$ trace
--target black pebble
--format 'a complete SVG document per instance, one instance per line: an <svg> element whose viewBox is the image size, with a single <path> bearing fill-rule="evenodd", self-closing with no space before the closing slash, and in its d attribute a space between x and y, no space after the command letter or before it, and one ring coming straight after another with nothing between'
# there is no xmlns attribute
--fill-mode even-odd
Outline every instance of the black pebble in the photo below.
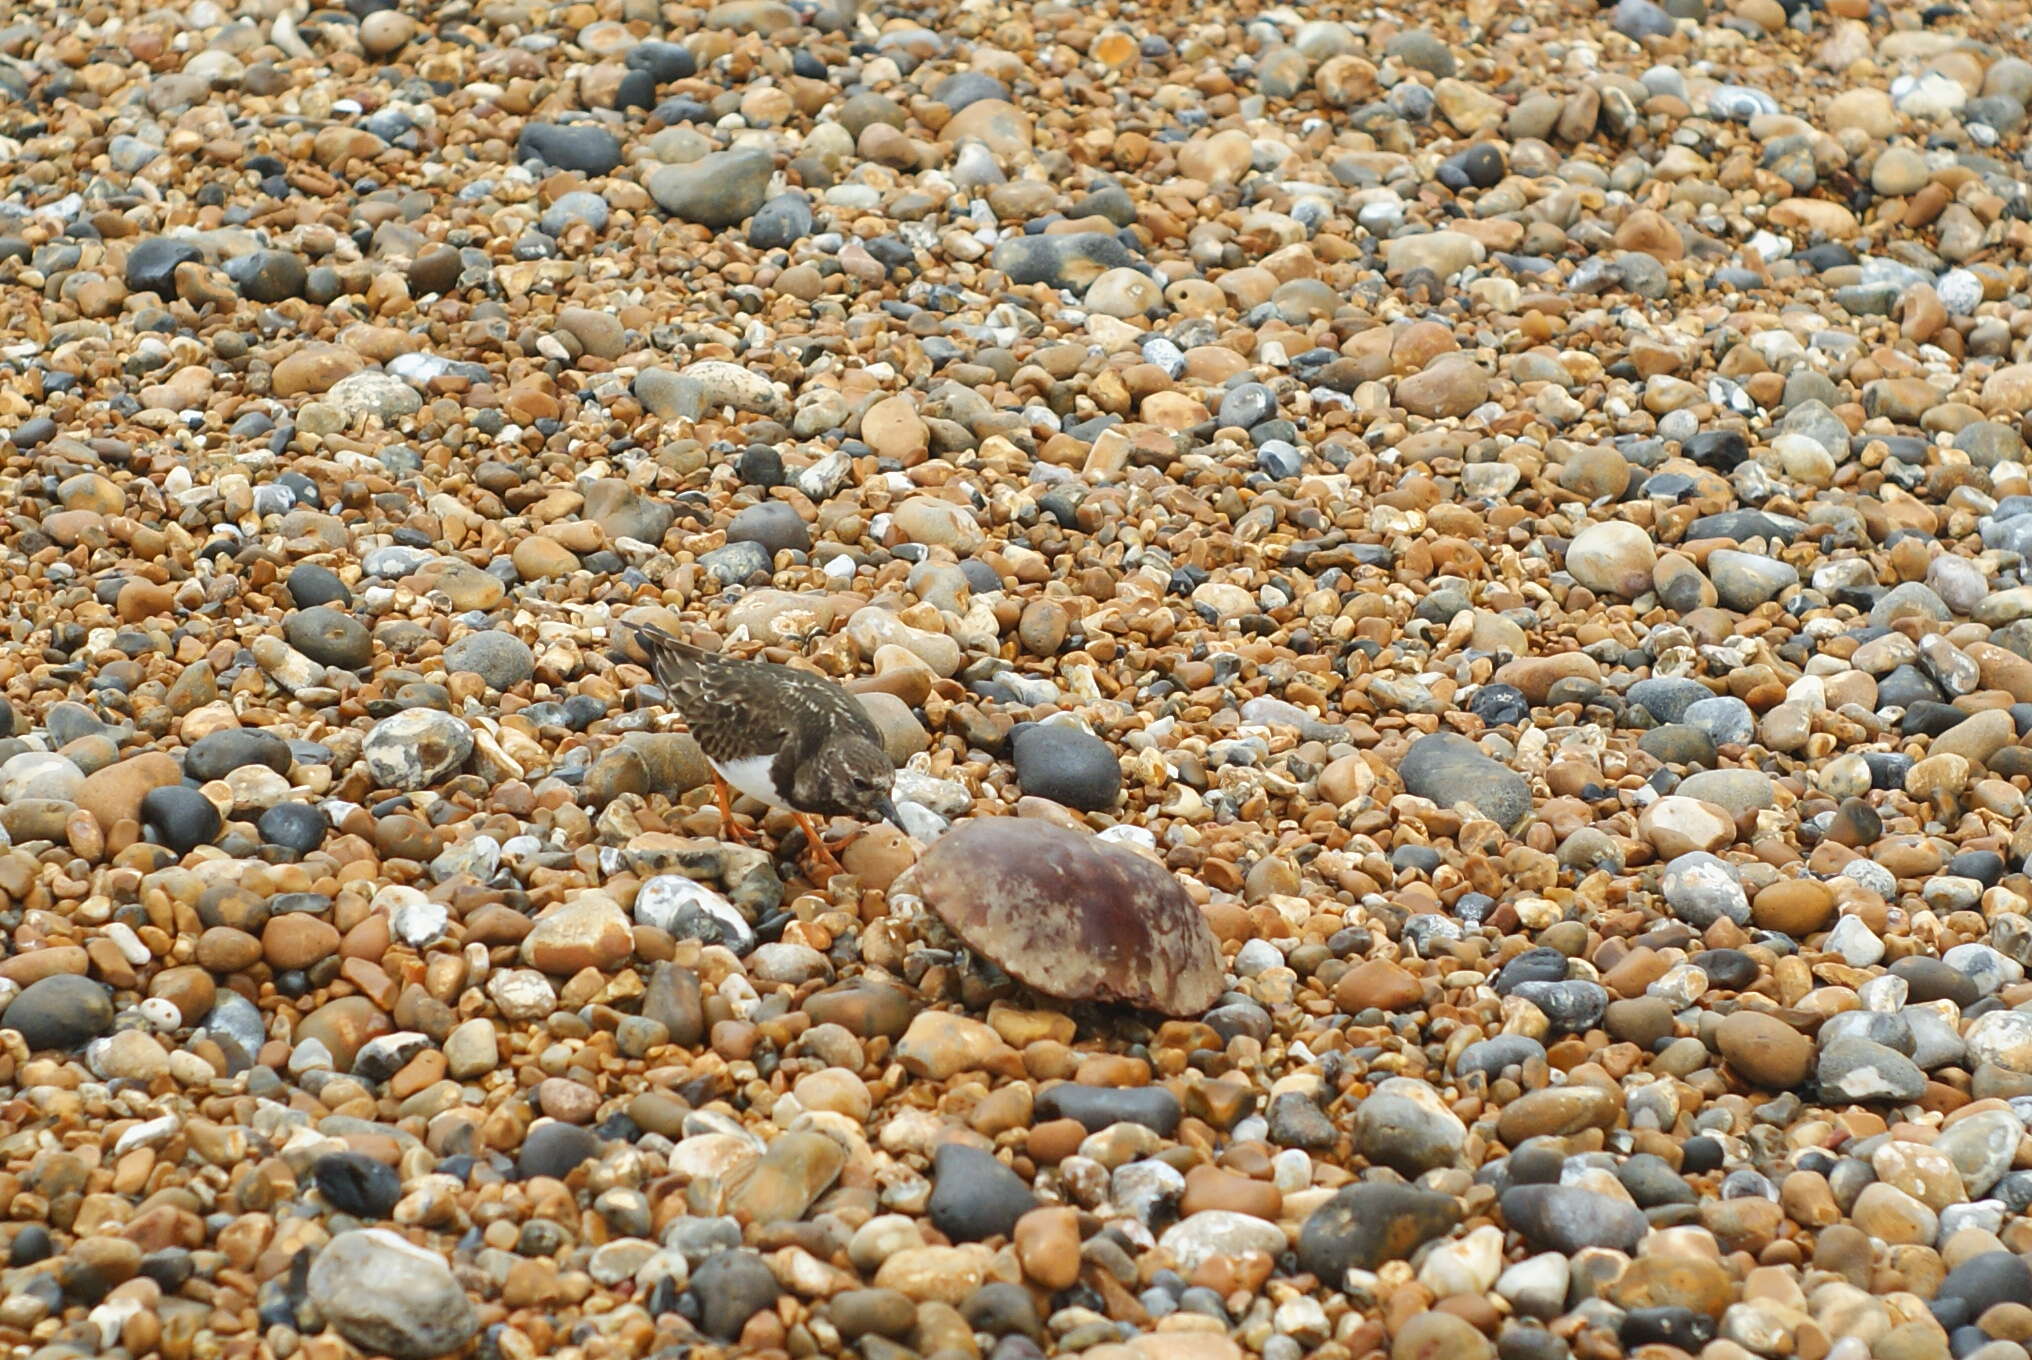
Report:
<svg viewBox="0 0 2032 1360"><path fill-rule="evenodd" d="M1908 706L1900 722L1901 735L1939 736L1960 725L1969 715L1947 704L1923 699Z"/></svg>
<svg viewBox="0 0 2032 1360"><path fill-rule="evenodd" d="M1687 1352L1697 1351L1715 1336L1715 1325L1712 1318L1683 1306L1637 1308L1624 1315L1618 1337L1624 1345L1632 1348L1655 1343L1674 1347Z"/></svg>
<svg viewBox="0 0 2032 1360"><path fill-rule="evenodd" d="M736 471L743 484L762 487L774 487L785 484L786 477L784 465L779 451L771 445L754 444L746 447L738 457Z"/></svg>
<svg viewBox="0 0 2032 1360"><path fill-rule="evenodd" d="M1132 1123L1151 1129L1161 1137L1168 1137L1177 1127L1183 1110L1176 1096L1161 1086L1113 1088L1063 1083L1040 1093L1037 1103L1040 1119L1069 1118L1077 1120L1093 1133L1117 1123Z"/></svg>
<svg viewBox="0 0 2032 1360"><path fill-rule="evenodd" d="M749 1250L720 1251L707 1259L692 1276L690 1293L698 1300L702 1330L725 1341L735 1338L753 1314L773 1306L781 1292L773 1273L759 1255Z"/></svg>
<svg viewBox="0 0 2032 1360"><path fill-rule="evenodd" d="M969 589L977 594L1001 590L1003 581L993 566L980 558L968 558L960 563L960 569L968 584Z"/></svg>
<svg viewBox="0 0 2032 1360"><path fill-rule="evenodd" d="M327 1203L340 1212L360 1218L380 1220L388 1217L401 1195L400 1180L392 1168L363 1154L347 1152L332 1154L319 1159L313 1167L314 1183Z"/></svg>
<svg viewBox="0 0 2032 1360"><path fill-rule="evenodd" d="M1988 1344L1991 1338L1978 1327L1971 1325L1955 1328L1949 1337L1949 1351L1954 1360L1963 1360Z"/></svg>
<svg viewBox="0 0 2032 1360"><path fill-rule="evenodd" d="M1522 692L1508 685L1488 684L1478 688L1469 700L1468 711L1492 727L1520 724L1528 719L1530 708L1528 700Z"/></svg>
<svg viewBox="0 0 2032 1360"><path fill-rule="evenodd" d="M151 790L142 800L141 811L144 828L154 840L181 855L214 840L221 830L222 820L216 807L197 790L176 784Z"/></svg>
<svg viewBox="0 0 2032 1360"><path fill-rule="evenodd" d="M1686 1175L1698 1175L1718 1169L1722 1165L1723 1151L1721 1144L1711 1137L1697 1136L1687 1140L1682 1146L1681 1174Z"/></svg>
<svg viewBox="0 0 2032 1360"><path fill-rule="evenodd" d="M1042 1332L1035 1303L1028 1290L1019 1285L996 1281L982 1285L969 1296L962 1310L964 1318L974 1331L997 1336L1019 1335L1034 1340L1041 1339Z"/></svg>
<svg viewBox="0 0 2032 1360"><path fill-rule="evenodd" d="M605 1141L633 1142L641 1136L642 1130L626 1113L618 1111L595 1126L596 1135Z"/></svg>
<svg viewBox="0 0 2032 1360"><path fill-rule="evenodd" d="M1901 752L1888 752L1870 751L1863 753L1864 760L1871 773L1873 791L1882 791L1903 788L1906 775L1913 763L1913 758Z"/></svg>
<svg viewBox="0 0 2032 1360"><path fill-rule="evenodd" d="M293 568L286 579L286 587L297 609L307 609L322 605L350 605L353 599L351 591L337 575L328 568L314 564L304 563Z"/></svg>
<svg viewBox="0 0 2032 1360"><path fill-rule="evenodd" d="M934 1166L935 1185L927 1205L932 1224L953 1241L972 1242L1011 1233L1018 1218L1038 1204L1035 1196L1021 1178L992 1154L971 1146L949 1142L937 1150Z"/></svg>
<svg viewBox="0 0 2032 1360"><path fill-rule="evenodd" d="M1459 156L1459 163L1469 183L1477 189L1491 188L1500 182L1507 169L1501 151L1490 143L1482 142L1470 147Z"/></svg>
<svg viewBox="0 0 2032 1360"><path fill-rule="evenodd" d="M1996 886L2006 870L2002 856L1993 851L1976 850L1959 853L1950 860L1945 871L1951 875L1975 879L1986 888Z"/></svg>
<svg viewBox="0 0 2032 1360"><path fill-rule="evenodd" d="M181 263L202 261L203 256L198 247L188 241L163 237L152 237L144 240L130 249L126 258L124 280L131 293L150 292L162 297L174 297L174 271Z"/></svg>
<svg viewBox="0 0 2032 1360"><path fill-rule="evenodd" d="M195 1264L189 1251L179 1247L170 1247L151 1252L142 1258L139 1269L141 1275L155 1282L167 1293L175 1293L195 1274Z"/></svg>
<svg viewBox="0 0 2032 1360"><path fill-rule="evenodd" d="M697 68L696 60L690 50L679 44L665 41L647 41L630 50L624 59L625 65L632 69L644 71L657 83L669 83L695 75Z"/></svg>
<svg viewBox="0 0 2032 1360"><path fill-rule="evenodd" d="M1732 471L1746 459L1749 453L1747 441L1744 435L1735 431L1711 431L1695 434L1682 445L1682 455L1699 466L1723 472Z"/></svg>
<svg viewBox="0 0 2032 1360"><path fill-rule="evenodd" d="M1807 248L1792 257L1803 266L1817 273L1830 269L1853 265L1858 262L1855 253L1847 247L1834 243L1825 243Z"/></svg>
<svg viewBox="0 0 2032 1360"><path fill-rule="evenodd" d="M264 843L287 849L299 854L308 853L322 845L329 823L323 812L312 806L300 803L280 803L264 812L256 825Z"/></svg>
<svg viewBox="0 0 2032 1360"><path fill-rule="evenodd" d="M645 1307L650 1316L654 1318L677 1312L682 1298L672 1276L666 1273L658 1276L647 1296Z"/></svg>
<svg viewBox="0 0 2032 1360"><path fill-rule="evenodd" d="M1512 1185L1535 1184L1557 1184L1563 1172L1565 1157L1558 1149L1533 1141L1525 1144L1512 1153L1507 1162L1508 1179Z"/></svg>
<svg viewBox="0 0 2032 1360"><path fill-rule="evenodd" d="M2010 1301L2021 1302L2032 1297L2032 1266L2008 1251L1981 1253L1966 1260L1943 1279L1936 1292L1936 1301L1957 1300L1964 1304L1969 1316L1978 1317L1997 1303Z"/></svg>
<svg viewBox="0 0 2032 1360"><path fill-rule="evenodd" d="M1424 873L1433 873L1444 862L1439 854L1427 846L1405 845L1393 849L1389 858L1392 868L1400 871L1407 870Z"/></svg>
<svg viewBox="0 0 2032 1360"><path fill-rule="evenodd" d="M47 1230L40 1225L31 1223L24 1226L14 1235L9 1245L8 1265L16 1268L34 1264L49 1258L55 1251L55 1246Z"/></svg>
<svg viewBox="0 0 2032 1360"><path fill-rule="evenodd" d="M1519 985L1528 982L1562 982L1567 976L1568 958L1559 951L1546 946L1538 946L1516 955L1500 969L1492 985L1499 996L1506 996Z"/></svg>
<svg viewBox="0 0 2032 1360"><path fill-rule="evenodd" d="M656 82L648 71L634 70L626 73L617 84L613 99L613 108L624 112L633 109L650 109L656 102Z"/></svg>
<svg viewBox="0 0 2032 1360"><path fill-rule="evenodd" d="M1707 973L1712 987L1732 991L1742 991L1754 982L1758 974L1758 967L1755 961L1742 951L1731 949L1716 949L1700 952L1691 961Z"/></svg>
<svg viewBox="0 0 2032 1360"><path fill-rule="evenodd" d="M524 1140L517 1166L518 1171L524 1179L540 1176L562 1179L578 1166L599 1154L600 1140L592 1131L578 1126L553 1122L534 1127Z"/></svg>
<svg viewBox="0 0 2032 1360"><path fill-rule="evenodd" d="M1498 1337L1497 1354L1499 1360L1566 1360L1571 1352L1566 1340L1538 1325L1514 1324L1505 1327Z"/></svg>

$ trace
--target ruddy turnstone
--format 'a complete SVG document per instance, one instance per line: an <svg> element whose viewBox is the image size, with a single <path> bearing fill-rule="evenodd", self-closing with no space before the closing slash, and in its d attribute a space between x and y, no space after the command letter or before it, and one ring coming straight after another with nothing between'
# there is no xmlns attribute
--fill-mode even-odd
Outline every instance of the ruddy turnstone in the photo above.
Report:
<svg viewBox="0 0 2032 1360"><path fill-rule="evenodd" d="M723 656L695 647L652 625L630 625L652 662L653 673L712 765L723 830L737 841L748 839L732 818L730 788L795 815L815 859L834 873L841 868L810 819L837 815L902 824L891 798L894 767L866 710L852 695L828 679L786 666Z"/></svg>

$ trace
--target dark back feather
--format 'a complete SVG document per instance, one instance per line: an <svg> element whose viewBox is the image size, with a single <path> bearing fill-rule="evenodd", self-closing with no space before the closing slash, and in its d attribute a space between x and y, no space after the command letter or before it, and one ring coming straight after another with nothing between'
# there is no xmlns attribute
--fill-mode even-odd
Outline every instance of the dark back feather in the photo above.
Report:
<svg viewBox="0 0 2032 1360"><path fill-rule="evenodd" d="M834 682L790 667L723 656L695 647L652 625L631 625L670 701L708 757L721 762L792 751L795 759L815 750L837 734L852 733L880 747L881 737L859 701Z"/></svg>

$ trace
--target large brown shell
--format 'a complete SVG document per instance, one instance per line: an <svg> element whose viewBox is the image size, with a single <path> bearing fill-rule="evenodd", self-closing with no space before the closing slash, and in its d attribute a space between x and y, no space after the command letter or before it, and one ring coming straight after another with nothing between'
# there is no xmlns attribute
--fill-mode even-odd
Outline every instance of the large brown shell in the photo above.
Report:
<svg viewBox="0 0 2032 1360"><path fill-rule="evenodd" d="M1198 1016L1212 1006L1225 988L1220 952L1204 916L1168 870L1141 854L1050 823L1020 818L987 818L966 822L935 841L911 873L911 885L941 920L971 948L1032 989L1060 999L1125 1004L1174 1016Z"/></svg>

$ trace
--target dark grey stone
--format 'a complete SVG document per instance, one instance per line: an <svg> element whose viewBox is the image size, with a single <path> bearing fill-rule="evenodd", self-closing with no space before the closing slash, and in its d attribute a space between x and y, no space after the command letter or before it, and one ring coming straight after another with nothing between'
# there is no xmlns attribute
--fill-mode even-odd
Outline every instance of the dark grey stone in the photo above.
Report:
<svg viewBox="0 0 2032 1360"><path fill-rule="evenodd" d="M786 248L810 235L816 223L810 200L802 193L788 192L769 199L754 214L748 229L748 242L751 247L758 249Z"/></svg>
<svg viewBox="0 0 2032 1360"><path fill-rule="evenodd" d="M1300 1268L1318 1277L1326 1288L1338 1288L1349 1269L1373 1271L1389 1261L1409 1259L1424 1243L1447 1232L1461 1219L1461 1206L1451 1195L1378 1181L1345 1188L1306 1218L1296 1249Z"/></svg>
<svg viewBox="0 0 2032 1360"><path fill-rule="evenodd" d="M517 1163L518 1172L525 1179L541 1176L562 1180L583 1163L598 1156L601 1141L592 1131L576 1125L550 1121L534 1126L525 1137Z"/></svg>
<svg viewBox="0 0 2032 1360"><path fill-rule="evenodd" d="M352 670L362 669L372 663L373 637L358 619L331 606L317 606L291 614L284 623L285 640L295 649L318 664Z"/></svg>
<svg viewBox="0 0 2032 1360"><path fill-rule="evenodd" d="M698 1301L700 1325L707 1334L725 1341L735 1339L752 1316L774 1305L781 1291L770 1268L757 1253L745 1249L722 1251L708 1258L692 1275L691 1292Z"/></svg>
<svg viewBox="0 0 2032 1360"><path fill-rule="evenodd" d="M151 292L167 301L175 297L174 272L179 264L203 260L202 252L191 242L172 238L154 237L139 242L127 254L123 279L130 292Z"/></svg>
<svg viewBox="0 0 2032 1360"><path fill-rule="evenodd" d="M621 162L621 145L614 135L603 128L587 124L556 124L532 123L524 126L517 142L517 160L538 160L550 168L577 171L590 176L601 176L611 173Z"/></svg>
<svg viewBox="0 0 2032 1360"><path fill-rule="evenodd" d="M728 544L744 542L758 545L772 557L780 551L808 551L811 547L810 529L794 506L787 502L772 500L746 507L734 515L726 530Z"/></svg>
<svg viewBox="0 0 2032 1360"><path fill-rule="evenodd" d="M1551 1184L1516 1185L1502 1193L1499 1203L1505 1220L1536 1250L1557 1250L1569 1256L1591 1245L1627 1252L1634 1252L1649 1226L1642 1212L1634 1206L1575 1186Z"/></svg>
<svg viewBox="0 0 2032 1360"><path fill-rule="evenodd" d="M302 296L308 280L308 268L304 260L291 252L262 250L228 261L225 269L243 297L256 302L272 303Z"/></svg>
<svg viewBox="0 0 2032 1360"><path fill-rule="evenodd" d="M149 790L141 801L140 811L144 830L151 839L181 855L216 839L222 827L222 819L216 807L201 792L181 785L170 785Z"/></svg>
<svg viewBox="0 0 2032 1360"><path fill-rule="evenodd" d="M1642 708L1661 724L1680 723L1691 705L1714 697L1714 691L1697 681L1679 677L1660 677L1641 680L1629 688L1626 697L1630 702Z"/></svg>
<svg viewBox="0 0 2032 1360"><path fill-rule="evenodd" d="M334 571L316 564L304 563L292 568L285 582L285 587L296 608L305 610L322 605L350 605L353 598L350 590Z"/></svg>
<svg viewBox="0 0 2032 1360"><path fill-rule="evenodd" d="M1313 1099L1300 1092L1285 1092L1272 1099L1267 1118L1270 1141L1281 1146L1320 1150L1330 1148L1338 1141L1338 1131Z"/></svg>
<svg viewBox="0 0 2032 1360"><path fill-rule="evenodd" d="M20 1031L31 1052L52 1049L73 1050L110 1031L113 1021L113 1006L108 988L80 975L58 974L31 983L9 1004L0 1020L0 1027Z"/></svg>
<svg viewBox="0 0 2032 1360"><path fill-rule="evenodd" d="M235 769L253 765L264 766L285 776L291 768L292 760L287 741L261 728L234 728L214 731L199 738L185 753L184 772L189 778L204 782L220 779Z"/></svg>
<svg viewBox="0 0 2032 1360"><path fill-rule="evenodd" d="M1904 1103L1917 1100L1925 1090L1925 1076L1911 1059L1882 1044L1858 1037L1843 1037L1828 1044L1818 1056L1817 1077L1823 1098L1832 1101L1885 1101Z"/></svg>
<svg viewBox="0 0 2032 1360"><path fill-rule="evenodd" d="M1524 777L1488 756L1467 739L1448 733L1434 733L1415 740L1401 761L1398 770L1408 791L1448 809L1464 801L1507 830L1516 826L1531 812L1531 789Z"/></svg>
<svg viewBox="0 0 2032 1360"><path fill-rule="evenodd" d="M1608 1005L1608 992L1598 983L1576 979L1557 982L1525 982L1515 988L1513 994L1537 1007L1557 1030L1580 1034L1599 1023Z"/></svg>
<svg viewBox="0 0 2032 1360"><path fill-rule="evenodd" d="M327 1204L337 1211L362 1219L379 1220L388 1218L401 1195L401 1182L393 1168L361 1153L341 1152L320 1157L312 1169L314 1183Z"/></svg>
<svg viewBox="0 0 2032 1360"><path fill-rule="evenodd" d="M1650 0L1619 0L1611 17L1612 27L1619 33L1635 41L1654 36L1662 37L1669 36L1675 31L1674 21L1664 9Z"/></svg>
<svg viewBox="0 0 2032 1360"><path fill-rule="evenodd" d="M973 1242L1010 1234L1019 1217L1038 1205L1037 1198L1020 1176L990 1153L965 1144L948 1143L938 1147L934 1162L934 1187L926 1209L934 1227L955 1242Z"/></svg>
<svg viewBox="0 0 2032 1360"><path fill-rule="evenodd" d="M286 802L279 803L263 812L257 824L257 830L264 842L300 854L306 854L322 845L329 826L328 819L320 809L305 803Z"/></svg>
<svg viewBox="0 0 2032 1360"><path fill-rule="evenodd" d="M1138 260L1116 236L1099 233L1072 233L1011 237L996 245L989 260L992 267L1008 275L1013 284L1045 283L1054 288L1083 290L1108 269L1134 266Z"/></svg>
<svg viewBox="0 0 2032 1360"><path fill-rule="evenodd" d="M1116 1123L1130 1123L1145 1127L1166 1138L1175 1131L1183 1112L1176 1097L1163 1087L1099 1087L1067 1082L1046 1088L1036 1099L1037 1119L1072 1118L1094 1133Z"/></svg>
<svg viewBox="0 0 2032 1360"><path fill-rule="evenodd" d="M1078 727L1055 724L1028 724L1018 728L1011 743L1019 785L1025 794L1041 797L1081 811L1097 811L1113 807L1121 794L1122 779L1119 761L1112 749L1100 738Z"/></svg>

